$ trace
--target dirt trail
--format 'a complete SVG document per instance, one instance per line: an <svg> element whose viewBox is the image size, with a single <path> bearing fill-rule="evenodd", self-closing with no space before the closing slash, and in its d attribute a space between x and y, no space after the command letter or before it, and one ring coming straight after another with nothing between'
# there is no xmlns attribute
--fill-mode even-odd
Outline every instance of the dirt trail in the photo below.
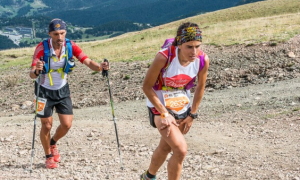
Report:
<svg viewBox="0 0 300 180"><path fill-rule="evenodd" d="M298 93L300 88L300 78L267 84L253 85L242 87L207 91L199 109L200 117L194 123L189 133L185 136L189 147L187 156L185 160L181 179L186 180L212 179L216 180L223 179L269 179L296 180L300 179L300 97ZM0 165L0 179L130 179L134 180L139 179L139 175L148 167L151 155L159 140L159 132L149 125L145 99L115 103L115 110L120 139L124 170L121 170L110 106L105 105L74 110L74 121L70 132L58 144L59 150L63 158L57 169L49 170L44 168L43 150L37 133L34 163L35 167L31 177L27 170L30 164L33 121L33 114L22 115L0 118ZM158 173L158 180L167 180L165 163ZM55 115L54 128L59 124ZM39 120L36 129L40 129Z"/></svg>

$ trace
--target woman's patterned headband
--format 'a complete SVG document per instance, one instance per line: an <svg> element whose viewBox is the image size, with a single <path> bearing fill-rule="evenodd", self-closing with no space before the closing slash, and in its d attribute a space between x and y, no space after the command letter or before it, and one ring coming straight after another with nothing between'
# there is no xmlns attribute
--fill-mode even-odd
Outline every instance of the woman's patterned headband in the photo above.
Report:
<svg viewBox="0 0 300 180"><path fill-rule="evenodd" d="M198 27L190 27L186 28L181 30L183 31L178 32L178 36L176 37L177 43L177 45L181 45L186 42L193 41L195 40L198 41L202 42L202 36L201 32L202 33Z"/></svg>

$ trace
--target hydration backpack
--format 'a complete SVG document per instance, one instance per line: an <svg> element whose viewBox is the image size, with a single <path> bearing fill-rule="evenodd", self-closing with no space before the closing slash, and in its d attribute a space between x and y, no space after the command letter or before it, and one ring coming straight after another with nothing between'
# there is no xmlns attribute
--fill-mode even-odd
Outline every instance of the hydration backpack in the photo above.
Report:
<svg viewBox="0 0 300 180"><path fill-rule="evenodd" d="M72 63L70 64L69 60L71 60L73 56L72 51L72 45L70 40L66 38L65 39L66 45L65 50L66 48L66 57L65 64L63 70L63 72L67 73L72 72L73 68L75 67L75 63ZM45 62L44 69L42 72L42 74L46 74L50 72L50 58L51 58L49 45L48 40L49 39L45 39L44 41L43 39L44 54L43 61Z"/></svg>
<svg viewBox="0 0 300 180"><path fill-rule="evenodd" d="M176 38L168 38L170 39L166 39L164 43L161 47L163 49L171 46L175 39Z"/></svg>

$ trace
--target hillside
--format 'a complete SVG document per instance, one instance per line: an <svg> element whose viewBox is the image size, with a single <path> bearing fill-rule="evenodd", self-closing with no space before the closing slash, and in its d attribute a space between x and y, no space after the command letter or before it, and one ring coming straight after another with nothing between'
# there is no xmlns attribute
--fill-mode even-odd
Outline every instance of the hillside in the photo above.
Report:
<svg viewBox="0 0 300 180"><path fill-rule="evenodd" d="M142 23L150 23L154 25L165 23L202 13L232 7L240 2L240 0L230 0L226 1L218 0L214 1L204 0L199 1L197 0L191 0L187 1L175 0L166 1L162 0L145 0L141 1L137 0L125 0L121 1L115 0L93 1L85 0L69 0L65 1L55 0L50 1L46 0L0 0L0 17L31 16L42 15L54 18L55 17L61 18L73 24L81 26L93 26L109 22L120 21L128 21Z"/></svg>
<svg viewBox="0 0 300 180"><path fill-rule="evenodd" d="M82 11L73 10L62 12L47 13L50 17L55 15L75 24L85 25L87 26L100 24L105 23L111 21L115 21L124 20L142 23L161 24L184 18L190 16L203 13L217 10L231 7L235 5L239 0L227 0L229 1L217 0L213 1L207 0L191 0L187 1L177 0L163 1L165 0L146 1L138 4L130 2L126 1L122 1L124 3L117 6L108 6L108 7L101 5L81 10ZM128 4L133 4L129 7ZM86 19L90 19L87 21Z"/></svg>
<svg viewBox="0 0 300 180"><path fill-rule="evenodd" d="M33 80L29 78L28 73L34 48L26 48L0 51L0 179L10 180L21 179L113 179L130 180L139 179L139 175L147 169L153 152L159 142L159 132L150 126L145 97L141 87L146 73L155 55L166 38L174 36L177 26L183 22L190 21L199 23L203 32L202 50L208 54L210 61L205 93L198 110L199 118L195 119L189 132L185 136L188 147L188 152L183 165L181 180L255 179L300 180L300 142L300 98L299 94L300 80L300 0L269 0L199 15L142 31L129 33L110 39L79 44L88 55L99 62L106 56L112 63L109 77L112 93L124 170L120 170L120 160L118 152L114 125L112 118L107 82L101 75L93 72L78 62L74 71L68 78L74 110L74 118L71 129L66 136L57 143L62 159L57 169L50 170L46 169L43 149L38 135L41 127L40 119L37 119L33 173L29 174L34 112ZM165 162L157 174L158 179L167 179L167 165ZM56 112L53 117L52 136L59 123Z"/></svg>
<svg viewBox="0 0 300 180"><path fill-rule="evenodd" d="M93 1L81 0L77 1L71 0L64 1L56 0L51 1L43 0L0 0L0 35L6 36L13 41L13 43L19 47L31 47L43 38L47 37L47 32L45 29L52 18L61 18L67 22L69 29L72 33L68 33L68 38L82 42L94 41L114 37L128 32L140 30L155 26L194 15L226 8L231 7L237 4L238 0L223 1L221 0L213 1L204 0L200 1L192 0L187 1L173 0L167 2L160 0L146 0L142 1L132 0L116 1L118 0ZM25 34L16 28L32 28L32 32ZM1 47L1 50L14 48L16 46L12 45L10 46ZM84 30L89 29L88 32ZM0 41L3 45L4 42Z"/></svg>
<svg viewBox="0 0 300 180"><path fill-rule="evenodd" d="M240 2L236 4L237 6L246 4L251 3L258 2L259 1L263 1L261 0L241 0Z"/></svg>
<svg viewBox="0 0 300 180"><path fill-rule="evenodd" d="M79 43L83 50L91 58L99 61L105 57L112 61L131 61L152 59L160 48L166 38L173 37L179 24L186 21L191 21L199 24L203 32L203 44L218 46L224 46L240 44L247 46L263 43L276 45L276 43L285 42L300 33L300 2L297 0L269 0L267 1L259 2L236 7L200 15L184 19L149 29L137 32L128 33L121 36L101 41L97 41L85 43ZM26 48L14 50L2 51L0 57L5 60L0 62L0 69L4 69L16 65L30 64L33 48Z"/></svg>

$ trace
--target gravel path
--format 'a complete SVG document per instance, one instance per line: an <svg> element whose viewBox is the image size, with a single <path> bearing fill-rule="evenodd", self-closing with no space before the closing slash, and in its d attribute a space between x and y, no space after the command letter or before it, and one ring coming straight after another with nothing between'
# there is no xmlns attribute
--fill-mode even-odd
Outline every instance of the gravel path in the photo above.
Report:
<svg viewBox="0 0 300 180"><path fill-rule="evenodd" d="M188 154L185 160L181 179L186 180L213 179L291 179L298 180L300 176L300 116L300 98L298 94L300 86L300 78L266 84L220 90L205 93L205 97L199 109L200 117L194 123L189 133L185 136L189 147ZM1 129L0 134L0 179L133 179L139 179L139 175L148 167L152 153L159 141L159 133L149 125L145 100L138 100L115 103L115 110L120 139L124 170L121 170L110 106L106 105L80 109L75 109L73 126L67 135L57 143L63 160L59 164L59 168L52 170L44 169L44 156L38 133L36 138L34 162L34 170L30 177L28 169L30 164L33 122L33 114L5 117L1 117L0 124ZM158 172L158 180L167 180L165 163ZM54 128L58 125L58 120L55 115ZM41 128L38 120L37 129Z"/></svg>

